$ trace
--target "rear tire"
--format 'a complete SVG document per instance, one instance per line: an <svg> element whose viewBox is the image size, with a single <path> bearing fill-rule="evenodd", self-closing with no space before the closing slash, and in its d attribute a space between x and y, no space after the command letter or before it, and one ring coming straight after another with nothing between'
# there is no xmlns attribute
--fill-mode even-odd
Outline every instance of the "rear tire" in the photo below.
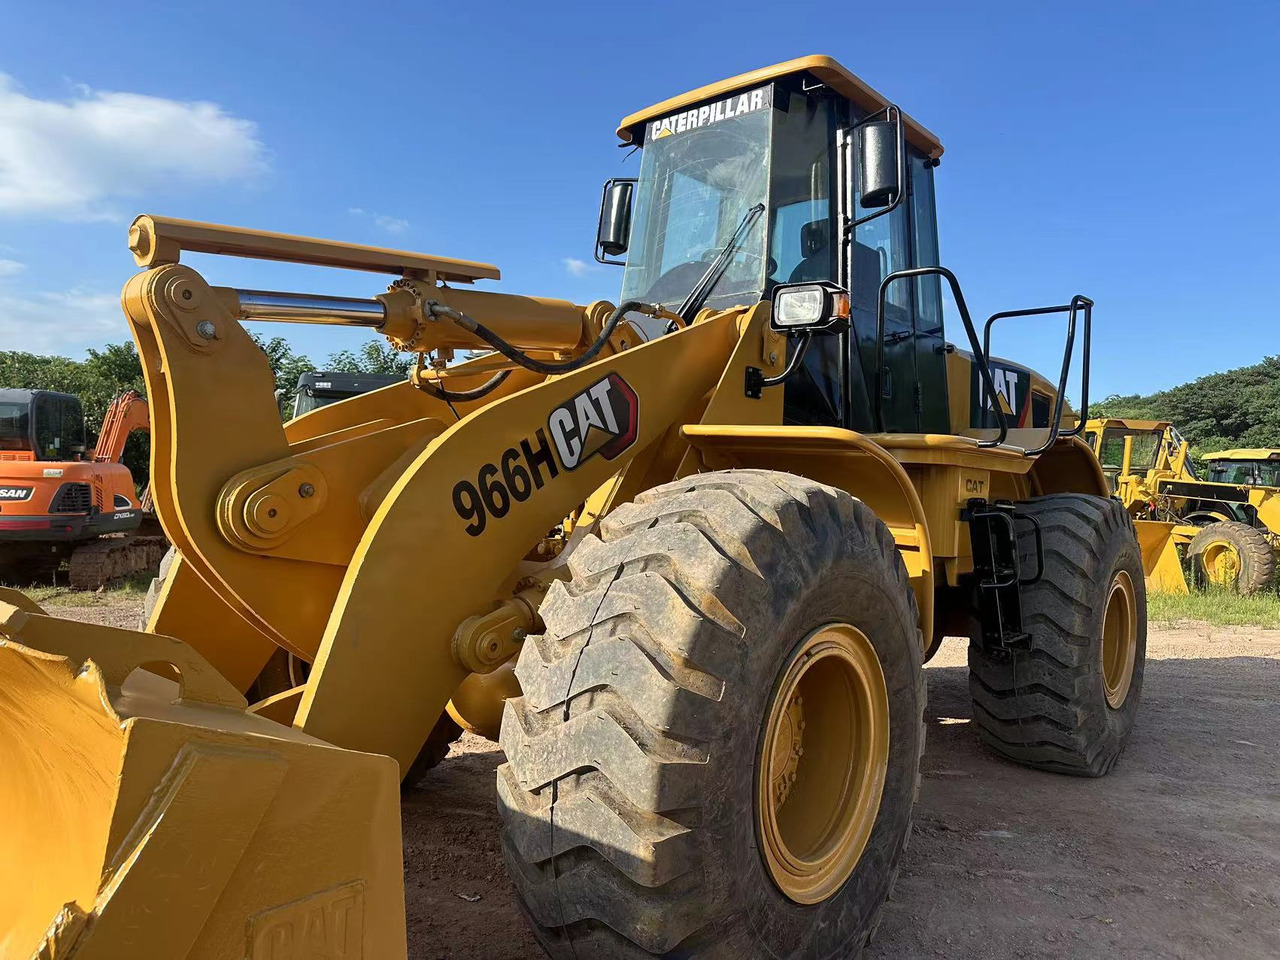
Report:
<svg viewBox="0 0 1280 960"><path fill-rule="evenodd" d="M866 506L838 490L788 474L749 470L709 473L657 487L610 514L570 557L571 582L554 584L541 610L547 633L527 638L516 669L524 696L507 701L500 739L508 760L497 772L504 852L519 899L541 944L554 957L856 957L872 936L907 843L923 745L924 689L918 611L891 534ZM868 832L850 845L819 901L782 893L787 882L767 853L779 832L763 814L770 790L795 773L777 808L812 789L834 765L825 714L816 709L827 687L804 688L809 729L802 742L820 761L774 749L779 711L799 707L790 684L819 636L831 628L861 635L884 683L885 735L878 803L848 803ZM838 755L856 773L862 756L854 749Z"/></svg>
<svg viewBox="0 0 1280 960"><path fill-rule="evenodd" d="M1196 533L1188 548L1188 556L1191 560L1199 584L1217 583L1242 595L1249 595L1267 589L1273 582L1276 571L1275 552L1263 532L1247 524L1237 521L1219 521L1205 526Z"/></svg>
<svg viewBox="0 0 1280 960"><path fill-rule="evenodd" d="M1023 628L1031 635L1029 650L986 649L978 637L969 646L970 686L976 728L981 739L1001 755L1026 765L1055 772L1095 777L1107 774L1123 751L1134 723L1140 699L1146 647L1146 599L1141 556L1131 519L1119 501L1083 495L1053 495L1019 503L1016 512L1039 520L1043 536L1045 568L1040 582L1022 589ZM1021 543L1024 570L1035 569L1026 536Z"/></svg>

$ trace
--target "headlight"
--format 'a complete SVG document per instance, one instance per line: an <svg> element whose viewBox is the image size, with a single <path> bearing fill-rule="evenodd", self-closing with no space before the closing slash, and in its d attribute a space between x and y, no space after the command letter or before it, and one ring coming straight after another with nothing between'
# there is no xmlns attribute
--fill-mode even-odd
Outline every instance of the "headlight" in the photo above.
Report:
<svg viewBox="0 0 1280 960"><path fill-rule="evenodd" d="M772 325L776 330L792 332L816 332L837 327L849 318L849 298L846 292L834 284L819 282L780 285L774 289L772 301Z"/></svg>

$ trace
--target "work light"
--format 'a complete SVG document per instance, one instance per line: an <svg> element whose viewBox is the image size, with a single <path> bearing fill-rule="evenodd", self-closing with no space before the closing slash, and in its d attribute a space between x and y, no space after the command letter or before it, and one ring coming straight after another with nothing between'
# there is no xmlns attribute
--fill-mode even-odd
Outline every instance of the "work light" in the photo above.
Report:
<svg viewBox="0 0 1280 960"><path fill-rule="evenodd" d="M850 315L849 293L837 285L822 281L779 285L774 290L772 298L772 327L778 331L796 334L802 333L835 332L845 327Z"/></svg>

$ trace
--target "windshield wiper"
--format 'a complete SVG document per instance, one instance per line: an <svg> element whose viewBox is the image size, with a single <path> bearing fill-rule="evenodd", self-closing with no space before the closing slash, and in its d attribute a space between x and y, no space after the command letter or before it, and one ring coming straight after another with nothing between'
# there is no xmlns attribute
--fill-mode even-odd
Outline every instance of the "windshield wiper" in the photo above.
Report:
<svg viewBox="0 0 1280 960"><path fill-rule="evenodd" d="M676 311L686 325L690 323L724 273L732 256L740 245L747 232L765 208L764 204L759 203L747 210L731 237Z"/></svg>

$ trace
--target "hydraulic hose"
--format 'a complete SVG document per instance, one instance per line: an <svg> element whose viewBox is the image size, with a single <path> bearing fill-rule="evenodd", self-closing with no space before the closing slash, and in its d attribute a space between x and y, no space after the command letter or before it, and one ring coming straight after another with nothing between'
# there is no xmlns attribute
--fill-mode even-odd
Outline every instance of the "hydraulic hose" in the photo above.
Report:
<svg viewBox="0 0 1280 960"><path fill-rule="evenodd" d="M594 360L604 347L620 322L627 313L634 311L650 316L661 316L667 312L660 306L632 300L623 302L610 315L594 343L579 357L560 363L549 363L528 356L487 327L458 310L438 302L430 303L429 308L433 315L451 319L469 332L474 334L508 359L529 370L547 375L563 374L579 369Z"/></svg>
<svg viewBox="0 0 1280 960"><path fill-rule="evenodd" d="M448 403L461 402L469 402L481 399L486 396L503 383L511 374L512 370L504 370L499 372L479 386L471 389L459 391L451 391L428 381L421 381L421 387L429 394Z"/></svg>

